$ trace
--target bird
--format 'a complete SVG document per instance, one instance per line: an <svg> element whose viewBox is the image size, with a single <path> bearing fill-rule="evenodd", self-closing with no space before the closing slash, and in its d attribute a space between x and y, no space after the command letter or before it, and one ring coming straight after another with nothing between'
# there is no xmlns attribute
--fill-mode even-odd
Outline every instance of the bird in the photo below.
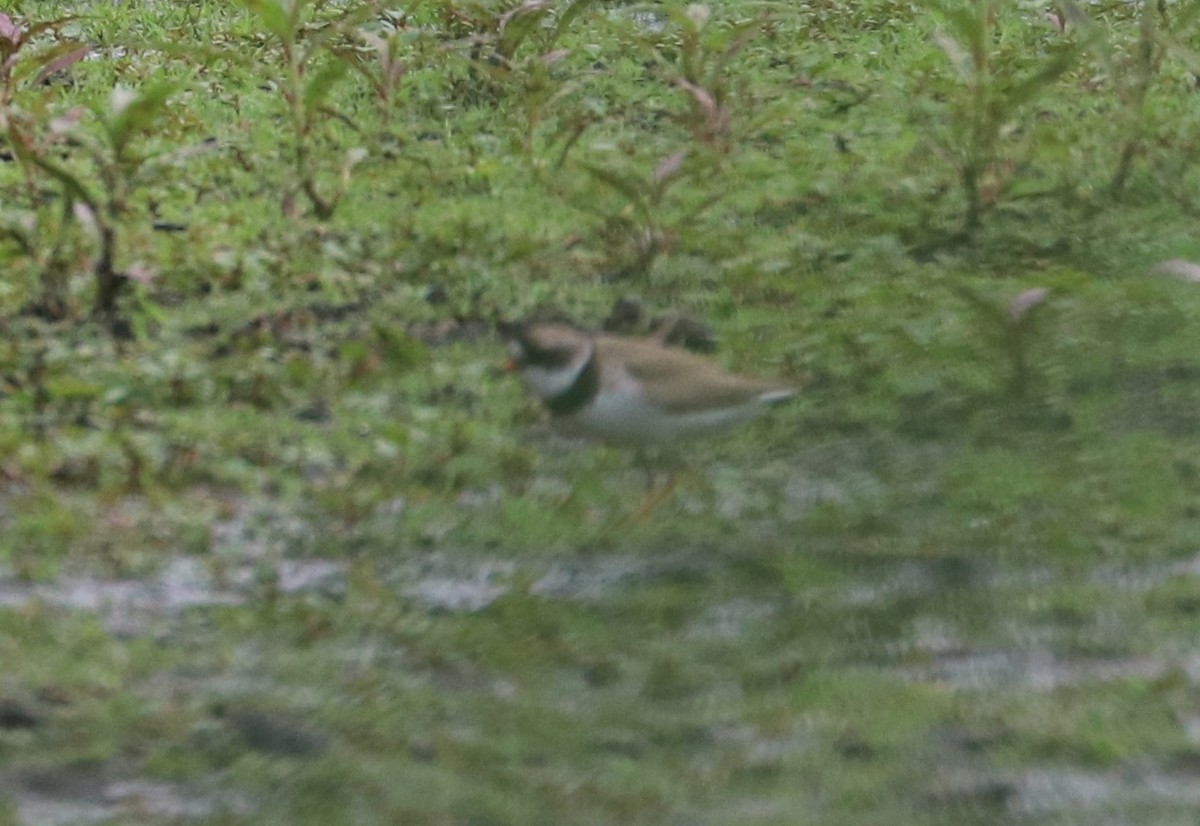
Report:
<svg viewBox="0 0 1200 826"><path fill-rule="evenodd" d="M508 341L508 371L518 373L526 386L550 413L554 424L563 432L641 451L737 428L768 406L793 398L797 389L784 384L729 372L707 358L667 345L663 336L624 337L588 332L567 322L528 321L502 325L501 330ZM674 486L673 477L660 498L664 500Z"/></svg>

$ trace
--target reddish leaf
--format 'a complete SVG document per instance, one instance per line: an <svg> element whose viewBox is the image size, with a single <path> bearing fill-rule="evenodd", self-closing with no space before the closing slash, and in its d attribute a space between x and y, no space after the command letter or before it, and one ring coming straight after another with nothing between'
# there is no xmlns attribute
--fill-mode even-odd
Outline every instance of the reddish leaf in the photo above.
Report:
<svg viewBox="0 0 1200 826"><path fill-rule="evenodd" d="M90 46L84 45L59 56L43 67L36 77L36 82L41 82L48 77L73 65L83 59L91 50Z"/></svg>
<svg viewBox="0 0 1200 826"><path fill-rule="evenodd" d="M0 38L8 41L15 47L19 45L21 41L21 29L5 14L0 12Z"/></svg>
<svg viewBox="0 0 1200 826"><path fill-rule="evenodd" d="M654 176L655 183L660 183L676 176L679 172L687 155L686 151L681 150L665 158L660 162L655 171Z"/></svg>
<svg viewBox="0 0 1200 826"><path fill-rule="evenodd" d="M570 50L565 48L560 48L548 52L542 55L540 59L544 66L549 67L557 63L570 54Z"/></svg>
<svg viewBox="0 0 1200 826"><path fill-rule="evenodd" d="M677 85L689 94L701 107L709 118L714 118L718 112L718 105L712 94L706 89L681 78L677 81Z"/></svg>
<svg viewBox="0 0 1200 826"><path fill-rule="evenodd" d="M145 285L149 285L155 282L159 276L159 271L154 267L141 263L137 263L132 265L127 269L125 274L129 279Z"/></svg>
<svg viewBox="0 0 1200 826"><path fill-rule="evenodd" d="M1034 308L1042 303L1049 295L1049 290L1045 288L1032 288L1023 291L1013 298L1009 305L1009 315L1014 322L1019 321Z"/></svg>

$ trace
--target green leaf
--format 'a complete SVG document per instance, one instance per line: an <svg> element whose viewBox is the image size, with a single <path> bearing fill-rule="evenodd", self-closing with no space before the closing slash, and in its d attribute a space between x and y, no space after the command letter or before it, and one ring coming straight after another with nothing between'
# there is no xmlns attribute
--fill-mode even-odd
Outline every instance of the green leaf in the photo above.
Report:
<svg viewBox="0 0 1200 826"><path fill-rule="evenodd" d="M559 17L554 29L551 41L552 44L556 43L570 25L590 6L594 4L594 0L574 0L562 13Z"/></svg>
<svg viewBox="0 0 1200 826"><path fill-rule="evenodd" d="M1044 89L1053 83L1065 72L1073 66L1076 60L1076 52L1071 48L1057 55L1031 76L1017 83L1005 92L1004 96L1010 108L1016 108L1032 100Z"/></svg>
<svg viewBox="0 0 1200 826"><path fill-rule="evenodd" d="M33 160L36 165L63 185L69 197L85 203L95 214L100 215L99 203L90 191L74 173L57 163L41 155L34 155Z"/></svg>
<svg viewBox="0 0 1200 826"><path fill-rule="evenodd" d="M406 372L427 363L429 359L428 348L420 341L403 333L398 333L385 325L373 325L373 337L377 347L392 368L398 372Z"/></svg>
<svg viewBox="0 0 1200 826"><path fill-rule="evenodd" d="M24 30L23 41L27 42L34 39L47 32L56 32L61 29L67 24L79 19L81 15L67 15L62 17L50 20L32 23L27 23Z"/></svg>
<svg viewBox="0 0 1200 826"><path fill-rule="evenodd" d="M299 16L301 0L293 0L296 4L295 10L289 11L280 0L239 0L241 5L254 13L266 30L283 42L290 43L294 41L296 33L296 22Z"/></svg>
<svg viewBox="0 0 1200 826"><path fill-rule="evenodd" d="M164 110L167 101L177 88L175 83L159 82L135 91L118 87L110 98L110 110L106 116L102 115L110 146L118 153L124 150L129 141L135 133L148 130Z"/></svg>
<svg viewBox="0 0 1200 826"><path fill-rule="evenodd" d="M105 389L103 385L72 376L59 376L47 380L45 386L50 395L56 398L66 400L83 400L97 398L101 396Z"/></svg>
<svg viewBox="0 0 1200 826"><path fill-rule="evenodd" d="M1160 40L1167 53L1179 60L1187 66L1189 70L1195 74L1200 72L1200 53L1186 46L1176 38L1160 34Z"/></svg>
<svg viewBox="0 0 1200 826"><path fill-rule="evenodd" d="M649 212L646 200L646 186L641 180L631 175L627 175L586 162L581 162L580 166L596 180L608 186L626 197L630 202L644 217L649 218Z"/></svg>
<svg viewBox="0 0 1200 826"><path fill-rule="evenodd" d="M714 67L717 73L723 73L738 55L761 34L765 18L759 17L732 26L726 34L726 43Z"/></svg>
<svg viewBox="0 0 1200 826"><path fill-rule="evenodd" d="M371 4L364 4L360 7L351 7L335 20L322 25L314 30L310 27L303 32L305 48L304 62L324 51L331 51L344 58L344 50L339 44L348 34L353 35L355 28L371 19ZM326 3L316 3L313 11L319 11Z"/></svg>
<svg viewBox="0 0 1200 826"><path fill-rule="evenodd" d="M710 9L703 4L692 3L690 4L671 4L665 10L667 17L674 23L689 37L698 37L707 22L710 15Z"/></svg>
<svg viewBox="0 0 1200 826"><path fill-rule="evenodd" d="M536 2L527 2L502 17L497 50L505 59L511 59L519 47L523 44L535 27L550 10L547 4Z"/></svg>
<svg viewBox="0 0 1200 826"><path fill-rule="evenodd" d="M345 76L349 68L348 62L341 60L337 60L327 64L310 77L304 87L303 100L307 110L312 111L318 108L323 102L335 84Z"/></svg>
<svg viewBox="0 0 1200 826"><path fill-rule="evenodd" d="M1193 2L1182 4L1176 4L1171 7L1173 18L1168 19L1164 5L1159 7L1162 13L1164 25L1176 32L1188 33L1200 14L1200 4ZM1145 13L1154 13L1147 9Z"/></svg>
<svg viewBox="0 0 1200 826"><path fill-rule="evenodd" d="M960 79L965 83L969 83L974 79L975 73L974 61L968 51L951 35L940 29L936 29L933 34L934 41L944 53Z"/></svg>
<svg viewBox="0 0 1200 826"><path fill-rule="evenodd" d="M985 19L981 15L979 10L971 7L977 4L970 4L970 6L947 6L943 8L943 15L950 26L960 39L974 46L984 40L986 33Z"/></svg>
<svg viewBox="0 0 1200 826"><path fill-rule="evenodd" d="M950 282L946 285L957 295L978 312L981 318L986 319L988 323L999 329L1004 329L1007 325L1007 309L992 297L985 295L976 288L962 283Z"/></svg>

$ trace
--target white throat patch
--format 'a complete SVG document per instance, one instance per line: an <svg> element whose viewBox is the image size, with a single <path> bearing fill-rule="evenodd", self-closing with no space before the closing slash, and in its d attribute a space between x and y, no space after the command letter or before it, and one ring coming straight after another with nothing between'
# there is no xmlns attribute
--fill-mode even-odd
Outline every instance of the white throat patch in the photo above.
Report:
<svg viewBox="0 0 1200 826"><path fill-rule="evenodd" d="M521 367L521 376L528 387L535 395L544 400L551 399L561 395L570 389L591 357L594 350L594 344L589 340L587 346L581 349L568 365L558 368L548 368L527 364Z"/></svg>

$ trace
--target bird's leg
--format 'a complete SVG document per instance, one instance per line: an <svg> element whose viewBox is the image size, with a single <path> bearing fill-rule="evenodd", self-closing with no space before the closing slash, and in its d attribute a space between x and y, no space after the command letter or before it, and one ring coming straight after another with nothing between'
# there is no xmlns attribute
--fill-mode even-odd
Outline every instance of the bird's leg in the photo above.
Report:
<svg viewBox="0 0 1200 826"><path fill-rule="evenodd" d="M644 490L647 496L648 496L655 486L655 475L651 459L647 454L644 449L640 447L636 449L634 456L634 464L644 473Z"/></svg>
<svg viewBox="0 0 1200 826"><path fill-rule="evenodd" d="M678 476L672 471L665 484L655 489L648 490L642 504L630 519L634 522L644 522L668 499L675 490L678 484Z"/></svg>
<svg viewBox="0 0 1200 826"><path fill-rule="evenodd" d="M674 468L670 469L665 483L656 489L654 473L652 466L643 452L639 450L636 459L646 473L646 491L641 505L631 518L633 522L644 522L669 498L676 488L678 483L678 474Z"/></svg>

